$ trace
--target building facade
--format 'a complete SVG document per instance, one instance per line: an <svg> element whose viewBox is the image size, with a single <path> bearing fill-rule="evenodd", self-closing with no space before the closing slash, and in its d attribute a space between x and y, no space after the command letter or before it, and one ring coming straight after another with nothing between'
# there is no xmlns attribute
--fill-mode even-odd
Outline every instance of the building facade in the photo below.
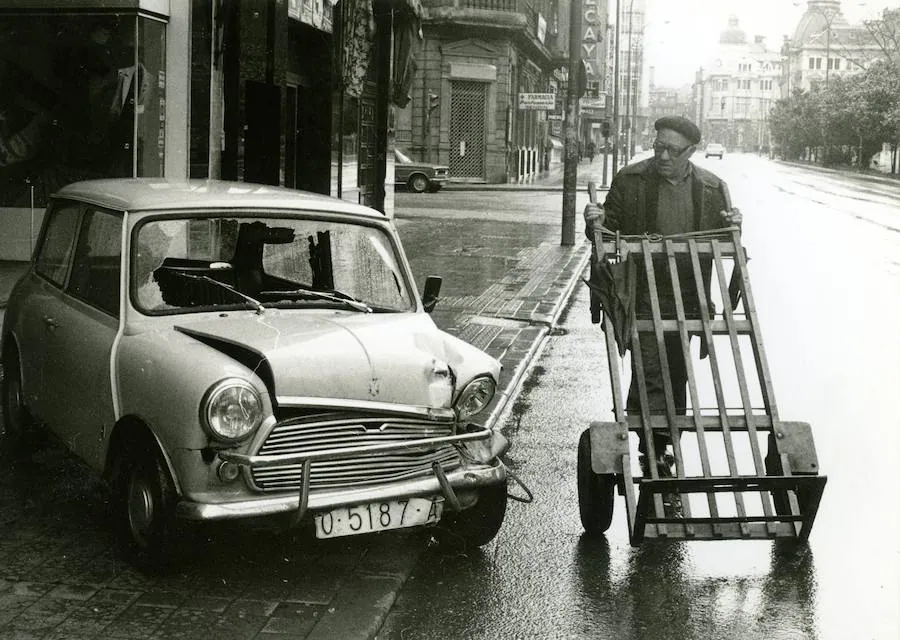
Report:
<svg viewBox="0 0 900 640"><path fill-rule="evenodd" d="M423 41L421 57L411 84L411 101L406 108L395 110L396 144L414 159L449 165L451 182L496 183L525 180L563 159L565 102L568 77L570 6L568 0L424 0L422 17ZM606 23L606 0L584 0L582 7L582 50L588 87L596 88L602 84ZM598 93L589 97L599 102Z"/></svg>
<svg viewBox="0 0 900 640"><path fill-rule="evenodd" d="M797 90L807 91L826 86L830 79L839 76L856 73L865 69L880 53L879 47L864 26L850 24L841 12L841 0L808 0L806 10L800 19L791 38L785 40L782 47L784 61L781 82L785 96Z"/></svg>
<svg viewBox="0 0 900 640"><path fill-rule="evenodd" d="M727 27L721 34L714 58L698 70L694 86L692 116L700 126L706 143L713 142L722 144L730 151L765 152L771 144L767 120L775 101L781 98L782 60L780 50L769 49L762 36L757 36L751 41L740 27L738 18L732 15Z"/></svg>
<svg viewBox="0 0 900 640"><path fill-rule="evenodd" d="M345 198L391 213L393 186L388 122L391 104L401 102L410 58L422 14L417 0L341 0L335 4L321 0L0 0L0 73L5 88L0 103L0 218L6 232L0 240L0 259L28 259L48 196L63 185L81 179L119 177L220 178L292 187Z"/></svg>

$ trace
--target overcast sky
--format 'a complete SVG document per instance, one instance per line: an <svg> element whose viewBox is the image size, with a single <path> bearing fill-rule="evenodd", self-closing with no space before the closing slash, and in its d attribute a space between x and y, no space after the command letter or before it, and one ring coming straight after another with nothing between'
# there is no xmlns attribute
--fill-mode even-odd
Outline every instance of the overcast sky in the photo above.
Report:
<svg viewBox="0 0 900 640"><path fill-rule="evenodd" d="M720 32L727 27L729 15L736 15L749 40L755 35L764 35L770 48L779 48L784 35L791 35L806 7L806 0L646 0L647 6L645 37L645 66L654 65L656 86L678 87L692 82L697 69L712 60ZM900 0L842 0L843 15L852 23L879 16L884 7L900 7ZM629 0L619 0L624 11ZM609 0L613 12L616 0Z"/></svg>

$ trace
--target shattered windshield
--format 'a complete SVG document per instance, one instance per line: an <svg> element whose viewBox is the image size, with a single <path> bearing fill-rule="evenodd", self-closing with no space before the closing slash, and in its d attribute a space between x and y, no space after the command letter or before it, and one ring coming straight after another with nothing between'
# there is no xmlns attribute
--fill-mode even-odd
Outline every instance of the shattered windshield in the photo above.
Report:
<svg viewBox="0 0 900 640"><path fill-rule="evenodd" d="M378 228L346 223L309 219L246 217L209 217L205 218L159 219L143 222L136 230L132 247L131 295L134 305L144 313L159 314L247 308L262 312L269 308L336 308L359 312L379 312L408 311L414 309L413 298L390 237Z"/></svg>

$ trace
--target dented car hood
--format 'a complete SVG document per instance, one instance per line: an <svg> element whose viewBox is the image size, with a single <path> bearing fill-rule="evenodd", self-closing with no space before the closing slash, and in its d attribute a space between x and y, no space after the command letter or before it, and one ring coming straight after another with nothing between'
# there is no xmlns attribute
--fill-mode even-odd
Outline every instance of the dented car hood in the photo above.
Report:
<svg viewBox="0 0 900 640"><path fill-rule="evenodd" d="M180 321L175 326L176 330L228 353L230 346L239 346L264 358L272 370L277 398L307 397L384 402L439 408L451 407L457 392L475 376L488 374L498 379L500 363L473 346L438 329L428 315L423 313L378 314L322 312L298 317L297 313L271 309L260 315L241 315Z"/></svg>

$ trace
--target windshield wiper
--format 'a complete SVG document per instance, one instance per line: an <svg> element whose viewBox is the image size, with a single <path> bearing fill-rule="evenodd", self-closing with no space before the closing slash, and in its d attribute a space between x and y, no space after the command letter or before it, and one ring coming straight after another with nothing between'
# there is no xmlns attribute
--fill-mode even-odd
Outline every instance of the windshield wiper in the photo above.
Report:
<svg viewBox="0 0 900 640"><path fill-rule="evenodd" d="M255 307L258 314L261 314L266 310L262 303L252 297L245 294L239 291L232 286L205 275L198 275L181 272L175 272L179 275L187 278L199 280L211 283L232 293L251 303Z"/></svg>
<svg viewBox="0 0 900 640"><path fill-rule="evenodd" d="M294 297L305 297L330 301L343 304L361 312L372 313L373 309L368 305L343 292L337 291L328 292L309 288L299 288L291 290L283 290L261 291L259 295L274 296L280 296L285 298Z"/></svg>

